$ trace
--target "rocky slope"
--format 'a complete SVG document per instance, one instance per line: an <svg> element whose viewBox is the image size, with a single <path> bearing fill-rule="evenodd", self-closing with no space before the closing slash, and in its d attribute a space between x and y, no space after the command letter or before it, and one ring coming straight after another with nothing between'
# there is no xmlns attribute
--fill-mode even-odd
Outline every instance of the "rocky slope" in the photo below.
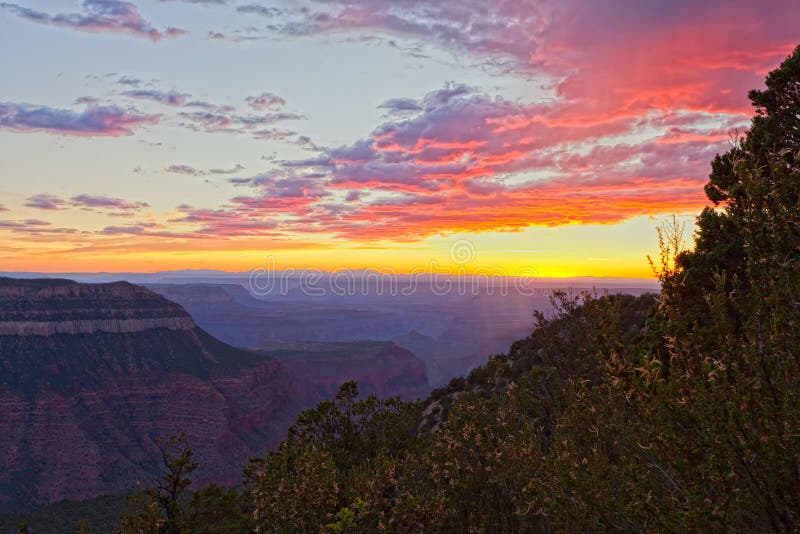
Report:
<svg viewBox="0 0 800 534"><path fill-rule="evenodd" d="M149 481L155 471L154 439L186 430L200 458L204 481L236 482L240 479L239 464L275 443L293 414L289 407L293 392L292 372L269 356L224 345L197 327L182 308L145 289L124 283L91 286L63 280L31 281L0 279L0 509L12 510L68 497L78 499L132 488L137 480Z"/></svg>

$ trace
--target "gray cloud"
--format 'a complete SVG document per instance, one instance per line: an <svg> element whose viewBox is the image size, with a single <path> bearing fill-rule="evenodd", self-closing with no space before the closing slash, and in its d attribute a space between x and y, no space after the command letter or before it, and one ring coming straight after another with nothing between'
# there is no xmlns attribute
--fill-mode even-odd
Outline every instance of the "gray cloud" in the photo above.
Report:
<svg viewBox="0 0 800 534"><path fill-rule="evenodd" d="M83 112L19 103L0 102L0 130L7 130L19 132L32 132L43 131L65 135L82 136L116 136L132 134L135 128L147 124L156 124L159 120L159 115L145 115L134 109L124 109L117 106L102 106L90 105Z"/></svg>
<svg viewBox="0 0 800 534"><path fill-rule="evenodd" d="M170 27L163 30L156 29L147 21L141 17L135 4L120 0L84 0L82 3L83 11L79 13L51 14L26 7L18 4L5 2L0 3L0 9L4 9L28 21L40 24L67 28L78 31L95 33L99 32L127 34L152 40L158 41L166 37L173 37L185 34L185 30Z"/></svg>
<svg viewBox="0 0 800 534"><path fill-rule="evenodd" d="M179 107L184 105L187 98L191 95L174 91L164 91L139 89L125 92L123 94L132 98L150 100L161 104Z"/></svg>

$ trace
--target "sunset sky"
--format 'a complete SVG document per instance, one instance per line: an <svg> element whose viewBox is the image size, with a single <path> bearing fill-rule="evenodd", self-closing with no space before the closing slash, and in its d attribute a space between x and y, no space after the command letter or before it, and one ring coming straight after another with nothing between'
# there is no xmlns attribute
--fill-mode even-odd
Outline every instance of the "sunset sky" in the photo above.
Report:
<svg viewBox="0 0 800 534"><path fill-rule="evenodd" d="M800 42L800 2L793 0L742 1L442 0L83 0L18 0L0 3L0 271L143 271L204 268L244 271L262 266L271 255L279 268L390 268L405 272L434 263L447 266L454 241L468 240L476 251L467 268L535 269L540 276L650 276L646 255L655 251L655 226L671 213L690 218L706 204L703 190L711 158L747 127L752 110L745 95Z"/></svg>

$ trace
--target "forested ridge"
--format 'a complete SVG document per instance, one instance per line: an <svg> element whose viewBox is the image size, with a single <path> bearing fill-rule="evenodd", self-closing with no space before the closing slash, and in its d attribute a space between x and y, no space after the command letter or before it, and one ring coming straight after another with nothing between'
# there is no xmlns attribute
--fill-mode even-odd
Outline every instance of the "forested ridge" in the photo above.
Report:
<svg viewBox="0 0 800 534"><path fill-rule="evenodd" d="M766 78L766 89L749 92L756 111L749 132L713 161L706 193L711 205L698 216L693 248L684 250L684 228L675 218L658 233L661 255L650 260L663 288L660 295L555 294L555 315L536 315L532 334L486 364L420 402L359 397L356 383L344 384L337 397L301 414L279 449L244 466L244 485L238 489L208 488L189 492L193 463L190 444L181 436L162 442L165 478L131 496L118 524L119 532L513 532L610 531L797 532L800 527L800 180L800 47Z"/></svg>

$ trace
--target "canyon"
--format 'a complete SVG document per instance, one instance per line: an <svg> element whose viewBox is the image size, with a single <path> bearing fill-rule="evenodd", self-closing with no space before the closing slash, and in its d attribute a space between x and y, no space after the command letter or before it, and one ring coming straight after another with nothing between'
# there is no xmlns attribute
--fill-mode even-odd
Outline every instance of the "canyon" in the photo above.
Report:
<svg viewBox="0 0 800 534"><path fill-rule="evenodd" d="M267 344L257 350L242 350L219 340L200 328L181 306L148 289L125 282L102 284L82 284L67 280L23 280L0 278L0 511L17 511L66 498L83 499L103 494L130 491L139 483L149 484L159 471L156 440L185 431L200 464L195 481L199 486L211 482L232 485L241 482L241 468L251 456L260 455L277 446L297 414L327 396L343 381L358 380L364 392L415 398L428 390L424 361L390 342L360 343Z"/></svg>

